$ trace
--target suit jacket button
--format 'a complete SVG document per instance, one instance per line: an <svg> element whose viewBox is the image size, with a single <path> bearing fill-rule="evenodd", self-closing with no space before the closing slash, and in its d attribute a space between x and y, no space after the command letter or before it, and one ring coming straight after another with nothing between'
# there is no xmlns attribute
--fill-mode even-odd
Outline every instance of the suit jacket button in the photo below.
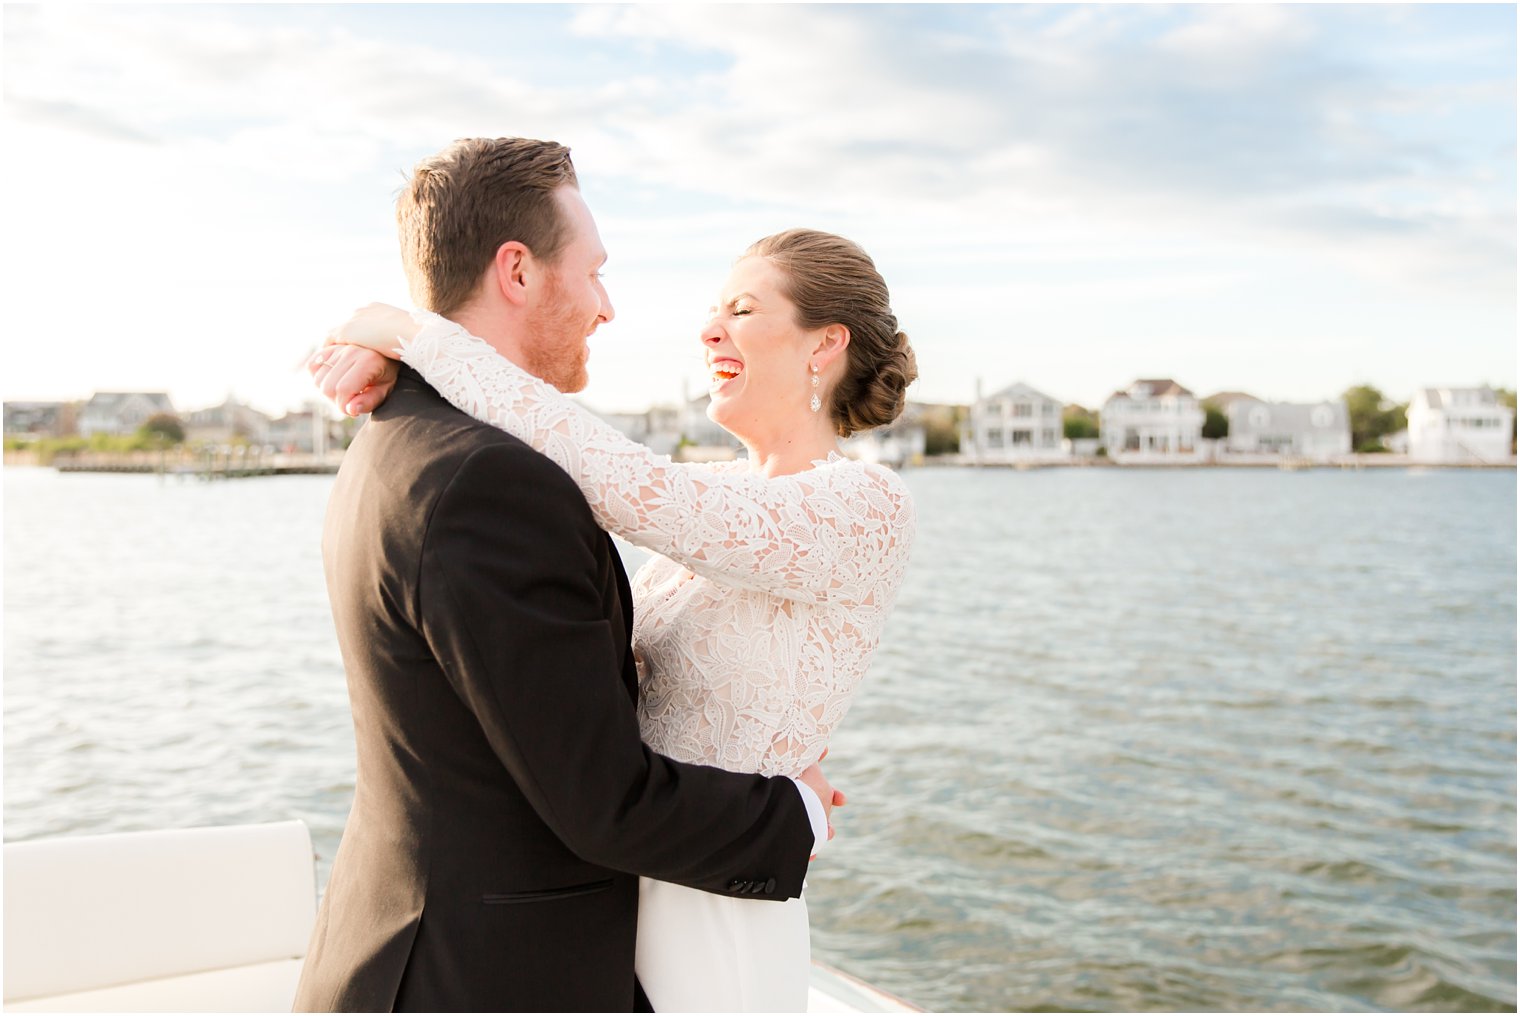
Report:
<svg viewBox="0 0 1520 1016"><path fill-rule="evenodd" d="M747 885L743 880L735 879L730 882L727 887L730 892L743 892L747 890Z"/></svg>
<svg viewBox="0 0 1520 1016"><path fill-rule="evenodd" d="M764 885L764 892L767 894L771 894L775 892L776 882L774 878L769 878Z"/></svg>

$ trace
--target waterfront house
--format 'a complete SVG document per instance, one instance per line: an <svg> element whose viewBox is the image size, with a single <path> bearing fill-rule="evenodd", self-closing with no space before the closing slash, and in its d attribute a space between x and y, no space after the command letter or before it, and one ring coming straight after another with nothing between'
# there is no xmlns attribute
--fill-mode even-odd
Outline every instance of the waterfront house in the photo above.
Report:
<svg viewBox="0 0 1520 1016"><path fill-rule="evenodd" d="M1431 463L1504 463L1513 461L1511 438L1515 412L1500 402L1496 392L1488 386L1476 387L1428 387L1417 390L1407 409L1409 454L1415 461Z"/></svg>
<svg viewBox="0 0 1520 1016"><path fill-rule="evenodd" d="M186 441L192 444L228 445L234 443L246 443L252 445L263 445L270 442L270 418L230 396L220 405L189 412L184 417Z"/></svg>
<svg viewBox="0 0 1520 1016"><path fill-rule="evenodd" d="M923 418L929 407L914 403L908 403L898 418L890 424L854 434L840 442L846 456L863 461L883 464L896 468L922 462L927 448L927 430Z"/></svg>
<svg viewBox="0 0 1520 1016"><path fill-rule="evenodd" d="M80 412L78 422L79 434L88 437L96 434L133 435L149 418L157 414L174 414L175 410L166 392L95 392Z"/></svg>
<svg viewBox="0 0 1520 1016"><path fill-rule="evenodd" d="M675 406L657 405L643 412L597 413L599 417L630 439L645 445L658 454L672 455L680 444L681 433L679 429L680 410Z"/></svg>
<svg viewBox="0 0 1520 1016"><path fill-rule="evenodd" d="M681 442L680 457L689 460L734 459L743 446L740 441L710 419L707 412L712 396L705 394L693 399L684 401L680 411L679 424Z"/></svg>
<svg viewBox="0 0 1520 1016"><path fill-rule="evenodd" d="M977 398L970 407L962 429L961 452L968 461L984 463L1002 463L1066 459L1069 454L1063 444L1062 421L1062 403L1022 382L1016 382L989 396Z"/></svg>
<svg viewBox="0 0 1520 1016"><path fill-rule="evenodd" d="M1312 404L1270 403L1249 397L1231 399L1225 410L1229 425L1224 447L1232 455L1274 455L1323 462L1351 452L1351 434L1349 414L1345 403L1337 400Z"/></svg>
<svg viewBox="0 0 1520 1016"><path fill-rule="evenodd" d="M3 431L5 437L54 437L67 436L77 432L78 404L62 402L8 401L3 405Z"/></svg>
<svg viewBox="0 0 1520 1016"><path fill-rule="evenodd" d="M679 405L656 405L643 412L595 413L603 420L632 440L645 445L658 454L670 455L679 460L733 459L742 445L706 415L711 396L704 395L694 399L683 399Z"/></svg>
<svg viewBox="0 0 1520 1016"><path fill-rule="evenodd" d="M344 448L353 435L369 418L368 413L356 418L345 417L334 419L325 403L314 403L311 409L287 413L268 422L265 442L277 452L325 456L331 451Z"/></svg>
<svg viewBox="0 0 1520 1016"><path fill-rule="evenodd" d="M1116 462L1153 463L1198 461L1203 454L1202 429L1205 415L1195 395L1172 379L1141 379L1109 397L1102 408L1100 428L1102 442L1108 456Z"/></svg>

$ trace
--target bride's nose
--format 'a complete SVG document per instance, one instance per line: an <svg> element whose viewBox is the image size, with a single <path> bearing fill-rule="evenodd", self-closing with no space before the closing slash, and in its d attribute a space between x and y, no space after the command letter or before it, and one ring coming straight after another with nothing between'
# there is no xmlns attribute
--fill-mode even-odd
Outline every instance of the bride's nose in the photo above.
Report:
<svg viewBox="0 0 1520 1016"><path fill-rule="evenodd" d="M709 346L714 346L722 342L725 333L715 319L707 322L700 334L700 339L703 344Z"/></svg>

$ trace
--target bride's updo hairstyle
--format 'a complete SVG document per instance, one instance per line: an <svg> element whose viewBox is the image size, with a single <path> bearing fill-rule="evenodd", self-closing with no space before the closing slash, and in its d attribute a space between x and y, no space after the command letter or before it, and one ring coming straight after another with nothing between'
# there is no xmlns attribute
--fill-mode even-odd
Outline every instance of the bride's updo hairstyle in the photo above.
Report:
<svg viewBox="0 0 1520 1016"><path fill-rule="evenodd" d="M764 257L781 270L786 280L785 293L795 306L798 326L808 330L841 323L850 330L844 373L829 396L828 408L839 436L845 436L891 423L904 411L906 387L917 378L916 360L906 334L898 329L898 322L891 309L888 289L872 260L860 246L838 235L807 229L791 229L755 242L743 255Z"/></svg>

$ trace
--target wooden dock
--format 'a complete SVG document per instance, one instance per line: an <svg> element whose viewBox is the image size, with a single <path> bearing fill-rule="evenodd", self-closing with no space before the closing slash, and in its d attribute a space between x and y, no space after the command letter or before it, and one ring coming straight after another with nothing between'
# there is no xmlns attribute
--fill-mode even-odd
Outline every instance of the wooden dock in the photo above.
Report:
<svg viewBox="0 0 1520 1016"><path fill-rule="evenodd" d="M100 473L149 474L180 479L213 480L275 476L310 475L332 475L338 471L341 458L285 454L262 454L259 450L234 448L201 452L193 455L174 455L150 453L135 453L124 455L80 455L56 460L54 466L59 473Z"/></svg>

